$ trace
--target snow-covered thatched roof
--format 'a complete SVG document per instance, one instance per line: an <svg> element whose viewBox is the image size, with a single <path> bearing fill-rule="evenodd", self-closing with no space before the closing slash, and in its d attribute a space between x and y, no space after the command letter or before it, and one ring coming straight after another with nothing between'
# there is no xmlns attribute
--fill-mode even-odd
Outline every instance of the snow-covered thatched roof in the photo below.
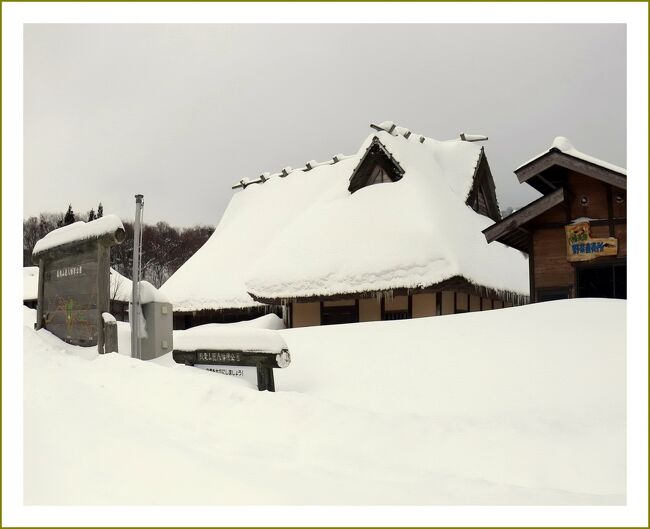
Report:
<svg viewBox="0 0 650 529"><path fill-rule="evenodd" d="M494 222L490 218L477 214L466 203L481 154L480 145L461 140L439 141L413 134L406 129L380 124L377 131L367 137L356 154L335 163L315 164L289 172L287 176L271 175L263 183L247 184L244 190L234 195L213 235L162 287L177 311L252 307L257 304L250 294L262 299L282 299L362 293L381 290L426 287L459 276L477 285L523 295L528 295L528 267L526 259L519 252L499 244L488 245L481 231ZM396 182L367 186L351 194L348 188L350 177L375 137L404 169L403 177Z"/></svg>

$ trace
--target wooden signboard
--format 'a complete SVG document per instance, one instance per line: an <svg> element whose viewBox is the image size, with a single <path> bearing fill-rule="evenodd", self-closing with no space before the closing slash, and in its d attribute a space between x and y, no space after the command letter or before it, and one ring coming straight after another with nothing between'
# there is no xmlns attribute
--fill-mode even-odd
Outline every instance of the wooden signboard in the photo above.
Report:
<svg viewBox="0 0 650 529"><path fill-rule="evenodd" d="M590 226L588 221L585 221L565 226L567 250L567 261L574 262L588 261L605 256L616 256L618 250L617 239L613 237L601 238L592 238L590 234Z"/></svg>
<svg viewBox="0 0 650 529"><path fill-rule="evenodd" d="M45 328L68 343L85 346L97 345L98 323L98 269L97 248L93 246L71 254L45 261L43 266L44 280L43 303L43 315Z"/></svg>
<svg viewBox="0 0 650 529"><path fill-rule="evenodd" d="M233 376L244 377L246 367L255 367L257 372L257 385L259 390L275 391L275 386L273 372L273 368L286 368L290 363L290 354L285 348L279 353L259 351L227 350L202 350L188 351L176 349L173 352L173 358L176 363L199 367L223 374Z"/></svg>
<svg viewBox="0 0 650 529"><path fill-rule="evenodd" d="M100 353L104 353L104 329L102 313L109 312L110 266L110 247L123 241L125 237L124 229L118 218L111 215L85 224L81 223L63 228L70 234L74 229L82 234L83 238L67 240L57 245L49 244L38 248L39 242L33 251L33 259L39 262L39 280L36 329L45 328L61 339L71 344L83 346L97 346ZM106 226L106 232L97 229L95 222ZM82 230L89 230L91 234L85 234ZM93 228L97 230L96 236L92 232Z"/></svg>

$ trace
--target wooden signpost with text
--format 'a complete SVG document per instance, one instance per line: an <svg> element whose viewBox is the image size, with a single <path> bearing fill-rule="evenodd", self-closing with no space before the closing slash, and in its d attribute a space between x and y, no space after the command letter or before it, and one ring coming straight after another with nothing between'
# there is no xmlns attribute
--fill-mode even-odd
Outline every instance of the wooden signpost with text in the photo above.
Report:
<svg viewBox="0 0 650 529"><path fill-rule="evenodd" d="M590 223L587 221L577 223L565 226L567 250L567 261L574 262L588 261L605 256L617 256L618 248L617 239L613 237L601 238L592 238L590 234Z"/></svg>
<svg viewBox="0 0 650 529"><path fill-rule="evenodd" d="M242 376L241 367L255 367L257 371L257 386L260 391L275 391L275 385L273 373L274 368L286 368L290 363L290 355L288 350L284 349L278 353L276 352L215 349L189 350L174 349L173 358L176 363L192 366L219 366L210 370L222 374L234 376Z"/></svg>
<svg viewBox="0 0 650 529"><path fill-rule="evenodd" d="M83 346L97 346L100 353L104 352L103 312L109 312L110 266L110 247L123 241L126 235L121 222L113 214L87 223L81 222L55 230L39 241L34 249L33 260L39 265L39 278L36 329L45 328L67 343Z"/></svg>

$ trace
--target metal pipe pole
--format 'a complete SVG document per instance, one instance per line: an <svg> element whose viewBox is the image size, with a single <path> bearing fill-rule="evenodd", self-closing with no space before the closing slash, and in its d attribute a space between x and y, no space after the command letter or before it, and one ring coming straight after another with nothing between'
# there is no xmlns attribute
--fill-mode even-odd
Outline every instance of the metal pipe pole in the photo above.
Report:
<svg viewBox="0 0 650 529"><path fill-rule="evenodd" d="M131 337L131 357L141 359L140 319L141 304L140 303L140 291L139 286L141 274L141 250L142 228L141 222L142 218L142 211L144 203L142 194L135 195L136 201L136 208L133 228L134 232L133 237L134 241L133 252L132 291L132 301L130 315Z"/></svg>

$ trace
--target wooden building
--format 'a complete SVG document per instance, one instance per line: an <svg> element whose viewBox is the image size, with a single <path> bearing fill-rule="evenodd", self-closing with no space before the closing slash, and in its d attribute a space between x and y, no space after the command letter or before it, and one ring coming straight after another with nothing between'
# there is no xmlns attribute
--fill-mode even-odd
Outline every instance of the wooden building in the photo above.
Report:
<svg viewBox="0 0 650 529"><path fill-rule="evenodd" d="M498 241L529 254L531 302L536 302L567 298L588 297L626 298L626 170L583 153L574 148L566 138L557 137L550 149L514 170L519 182L529 185L542 194L540 198L486 229L484 233L488 242Z"/></svg>
<svg viewBox="0 0 650 529"><path fill-rule="evenodd" d="M274 174L264 173L254 180L243 179L233 187L238 189L210 240L160 288L174 305L176 329L204 323L249 319L265 312L281 312L288 327L424 317L501 308L528 302L528 266L524 254L502 245L488 245L481 231L500 218L494 182L484 148L475 142L488 138L462 135L460 139L438 141L386 122L375 126L356 154L335 156L324 162L311 161L296 170L288 167Z"/></svg>

